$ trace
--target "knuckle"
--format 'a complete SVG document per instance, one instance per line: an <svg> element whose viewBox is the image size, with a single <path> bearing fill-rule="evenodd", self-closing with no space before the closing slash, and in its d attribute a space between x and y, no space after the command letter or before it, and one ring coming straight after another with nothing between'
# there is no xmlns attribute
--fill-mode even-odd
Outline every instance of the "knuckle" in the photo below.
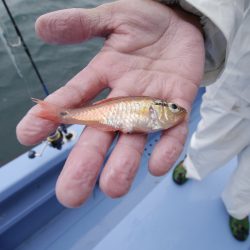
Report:
<svg viewBox="0 0 250 250"><path fill-rule="evenodd" d="M129 190L137 169L137 166L134 161L128 158L125 158L121 161L119 166L112 166L112 169L109 169L105 174L104 172L104 176L101 176L100 183L101 188L105 194L106 193L109 196L113 198L117 198L122 196L126 194Z"/></svg>
<svg viewBox="0 0 250 250"><path fill-rule="evenodd" d="M87 190L92 188L94 186L99 170L100 165L101 167L102 161L102 157L96 156L95 158L89 157L85 158L84 162L80 162L80 163L75 162L75 168L70 175L69 173L67 178L70 178L71 181L77 185L79 189ZM71 165L74 164L74 158L71 162Z"/></svg>
<svg viewBox="0 0 250 250"><path fill-rule="evenodd" d="M132 157L123 157L120 162L119 166L115 167L114 165L113 169L116 183L122 184L131 183L135 175L139 162L137 162L137 159L133 159Z"/></svg>
<svg viewBox="0 0 250 250"><path fill-rule="evenodd" d="M179 148L178 145L173 145L170 147L166 147L162 152L162 160L166 163L164 164L169 165L173 164L178 156L179 152Z"/></svg>
<svg viewBox="0 0 250 250"><path fill-rule="evenodd" d="M173 165L177 159L181 151L182 147L183 146L174 139L175 138L168 137L168 144L163 147L161 147L161 151L157 151L152 157L150 160L149 165L149 170L151 174L157 176L161 176L165 174Z"/></svg>
<svg viewBox="0 0 250 250"><path fill-rule="evenodd" d="M96 171L96 168L91 162L88 166L83 166L77 169L76 171L72 177L72 181L78 182L80 187L80 185L84 186L84 188L85 190L91 186L91 188L94 184L96 180L96 177L98 173L98 171ZM93 168L90 167L94 166Z"/></svg>
<svg viewBox="0 0 250 250"><path fill-rule="evenodd" d="M79 207L89 196L90 195L95 182L95 178L92 174L88 174L84 177L86 178L81 178L73 179L66 179L67 177L59 179L56 186L56 196L59 202L65 206L68 207L72 208Z"/></svg>

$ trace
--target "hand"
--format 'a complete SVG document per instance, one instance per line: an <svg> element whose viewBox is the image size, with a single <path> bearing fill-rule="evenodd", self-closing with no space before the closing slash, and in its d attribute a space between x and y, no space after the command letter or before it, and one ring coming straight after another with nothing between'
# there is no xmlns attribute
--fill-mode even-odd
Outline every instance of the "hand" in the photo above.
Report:
<svg viewBox="0 0 250 250"><path fill-rule="evenodd" d="M125 0L103 5L93 9L71 9L58 11L41 16L36 23L36 30L39 36L48 43L65 44L79 43L95 36L101 36L106 38L103 48L89 64L63 87L46 98L50 102L63 107L78 107L94 97L103 89L108 87L112 90L109 96L138 96L142 95L162 98L178 104L189 110L197 92L203 74L204 58L204 42L196 17L181 10L167 7L151 0ZM76 207L83 203L91 193L95 184L100 168L103 163L106 153L114 138L114 133L103 132L92 128L86 128L70 154L58 179L56 187L56 194L61 203L69 207ZM127 193L137 171L146 141L146 135L136 134L129 135L121 134L117 144L103 170L100 179L100 186L104 193L112 197L118 197ZM161 139L155 147L149 162L149 169L151 173L158 176L166 173L177 159L183 148L187 132L187 120L181 124L163 133ZM17 126L17 136L20 142L25 145L32 145L38 143L54 130L58 126L51 122L37 117L37 108L35 105L27 114Z"/></svg>

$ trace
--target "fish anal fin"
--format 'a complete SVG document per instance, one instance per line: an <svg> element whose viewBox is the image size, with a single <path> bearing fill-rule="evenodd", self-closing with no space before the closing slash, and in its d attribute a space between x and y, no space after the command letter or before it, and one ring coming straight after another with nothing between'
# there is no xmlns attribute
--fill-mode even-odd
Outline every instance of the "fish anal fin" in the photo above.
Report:
<svg viewBox="0 0 250 250"><path fill-rule="evenodd" d="M117 131L117 129L111 126L99 123L90 121L85 121L84 124L90 127L95 128L99 130L101 130L107 132L113 132Z"/></svg>

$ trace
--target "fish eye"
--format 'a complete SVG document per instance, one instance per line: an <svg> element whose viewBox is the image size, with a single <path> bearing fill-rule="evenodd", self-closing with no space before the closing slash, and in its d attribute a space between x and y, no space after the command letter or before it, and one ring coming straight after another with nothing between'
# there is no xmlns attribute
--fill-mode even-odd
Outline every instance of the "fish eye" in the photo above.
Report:
<svg viewBox="0 0 250 250"><path fill-rule="evenodd" d="M168 106L171 111L171 112L176 113L180 111L180 109L177 105L173 103L169 103Z"/></svg>

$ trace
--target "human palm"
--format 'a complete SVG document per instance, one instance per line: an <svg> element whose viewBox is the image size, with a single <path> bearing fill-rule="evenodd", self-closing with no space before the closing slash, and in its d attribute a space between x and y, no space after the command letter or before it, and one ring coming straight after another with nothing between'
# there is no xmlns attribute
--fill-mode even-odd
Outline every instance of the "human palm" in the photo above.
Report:
<svg viewBox="0 0 250 250"><path fill-rule="evenodd" d="M197 91L203 74L204 56L204 42L195 17L185 13L178 9L172 9L150 0L126 0L103 5L91 10L79 9L63 10L47 14L39 18L36 24L36 29L39 36L47 42L64 44L77 43L88 39L94 36L102 36L106 38L103 48L89 64L63 87L47 97L48 101L63 107L78 107L94 97L103 89L109 87L111 91L110 96L148 96L162 98L178 104L189 110ZM70 154L58 179L56 190L58 199L65 205L71 207L77 207L86 200L92 191L107 151L110 146L115 135L110 132L105 132L90 128L86 128ZM112 197L118 197L128 192L134 177L137 171L146 141L146 135L138 134L120 134L118 141L100 176L100 186L105 193ZM161 139L156 145L149 162L150 172L155 175L164 175L177 159L182 150L187 132L187 120L181 124L163 133ZM57 124L42 119L37 116L37 106L30 110L17 127L17 135L20 142L26 145L37 144L56 128Z"/></svg>

